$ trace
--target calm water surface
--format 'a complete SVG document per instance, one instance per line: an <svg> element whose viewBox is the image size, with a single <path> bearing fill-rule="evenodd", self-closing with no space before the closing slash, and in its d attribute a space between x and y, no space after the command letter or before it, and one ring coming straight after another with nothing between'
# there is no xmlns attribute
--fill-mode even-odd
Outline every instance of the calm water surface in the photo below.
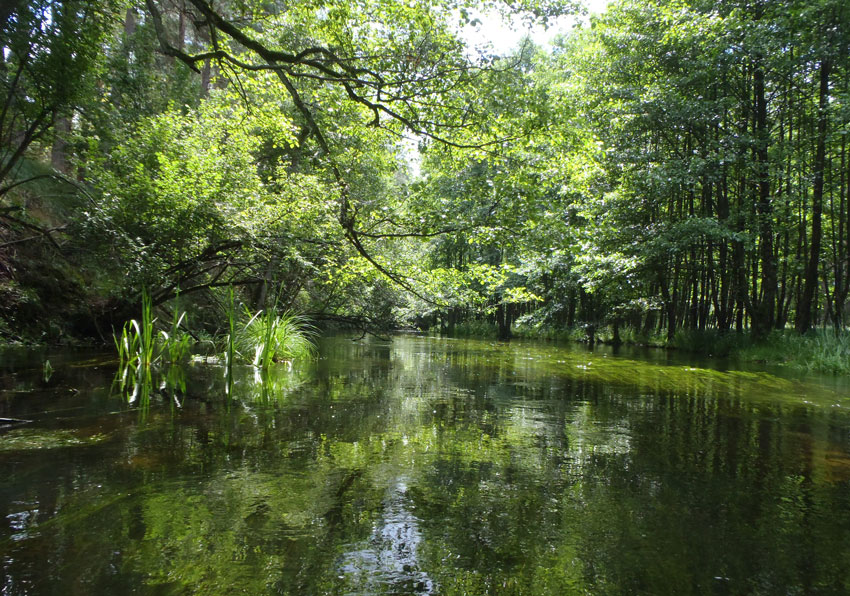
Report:
<svg viewBox="0 0 850 596"><path fill-rule="evenodd" d="M399 336L391 341L324 339L318 360L263 375L239 369L232 399L226 398L221 368L206 364L187 368L184 393L168 385L155 389L147 408L114 387L115 364L97 354L0 351L0 417L28 419L30 423L0 430L0 595L72 594L846 594L850 591L850 400L839 382L713 369L688 363L518 342L509 344ZM42 364L47 357L54 370L47 379Z"/></svg>

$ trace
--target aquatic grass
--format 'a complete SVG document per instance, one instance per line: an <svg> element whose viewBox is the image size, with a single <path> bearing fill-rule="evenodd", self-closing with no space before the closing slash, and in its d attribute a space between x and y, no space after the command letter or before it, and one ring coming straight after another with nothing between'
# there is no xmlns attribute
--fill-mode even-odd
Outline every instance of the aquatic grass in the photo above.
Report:
<svg viewBox="0 0 850 596"><path fill-rule="evenodd" d="M98 433L88 436L79 431L60 429L20 428L4 432L3 439L0 443L0 452L15 451L28 451L92 445L102 442L108 438L106 434Z"/></svg>
<svg viewBox="0 0 850 596"><path fill-rule="evenodd" d="M845 374L850 373L850 333L844 331L836 332L830 329L821 329L811 333L806 337L808 348L804 362L807 369L811 370Z"/></svg>
<svg viewBox="0 0 850 596"><path fill-rule="evenodd" d="M191 349L192 338L190 334L181 328L186 318L186 312L179 313L179 292L175 302L171 326L169 331L160 330L160 339L159 354L162 359L172 364L186 361L189 357Z"/></svg>
<svg viewBox="0 0 850 596"><path fill-rule="evenodd" d="M154 349L155 345L153 327L154 323L152 301L150 294L145 288L142 292L142 316L140 324L136 323L136 329L139 337L140 349L140 358L139 362L144 368L149 368L154 359Z"/></svg>
<svg viewBox="0 0 850 596"><path fill-rule="evenodd" d="M140 419L144 421L147 417L149 411L152 391L153 390L152 373L150 367L140 367L137 371L138 373L133 381L133 391L128 400L128 403L137 403L138 405Z"/></svg>
<svg viewBox="0 0 850 596"><path fill-rule="evenodd" d="M268 368L272 363L312 356L315 349L313 338L315 331L306 318L288 311L280 314L271 309L256 312L238 331L234 341L236 350L255 366L261 368Z"/></svg>
<svg viewBox="0 0 850 596"><path fill-rule="evenodd" d="M624 325L620 330L620 338L623 344L628 345L636 345L643 346L660 347L666 345L666 339L660 335L632 325ZM611 337L612 333L607 329L600 334L600 341L605 342Z"/></svg>
<svg viewBox="0 0 850 596"><path fill-rule="evenodd" d="M147 291L142 290L142 315L141 320L132 319L124 324L120 337L114 334L114 340L119 358L119 369L134 365L149 367L153 361L154 341L152 307L151 297Z"/></svg>
<svg viewBox="0 0 850 596"><path fill-rule="evenodd" d="M137 358L139 350L139 340L138 333L134 332L133 325L136 321L127 321L124 325L120 336L116 334L113 336L119 359L119 368L123 369L129 366L129 364Z"/></svg>
<svg viewBox="0 0 850 596"><path fill-rule="evenodd" d="M585 342L587 338L586 329L578 327L566 327L558 328L546 325L521 323L514 326L512 331L515 338L561 342Z"/></svg>
<svg viewBox="0 0 850 596"><path fill-rule="evenodd" d="M186 394L187 386L185 367L179 366L170 366L166 368L156 367L126 366L122 369L119 369L113 381L112 391L122 396L128 404L137 406L145 417L152 398L157 395L165 399L178 408L183 407L178 396Z"/></svg>
<svg viewBox="0 0 850 596"><path fill-rule="evenodd" d="M756 339L750 332L723 331L716 329L679 329L671 340L656 334L649 335L633 327L623 327L620 331L622 343L674 349L698 355L781 366L814 372L838 374L850 374L850 331L831 328L816 329L802 336L790 329L772 331L766 338ZM514 328L514 337L541 340L580 341L586 339L581 328L565 328L557 329L547 326L520 324ZM603 330L597 335L600 341L610 340L610 335Z"/></svg>
<svg viewBox="0 0 850 596"><path fill-rule="evenodd" d="M170 363L177 363L187 360L191 350L192 336L180 327L184 325L185 313L180 313L176 305L169 331L161 330L158 335L154 333L154 326L157 320L153 315L152 299L148 291L142 290L142 315L140 319L132 319L124 324L120 335L114 335L114 341L119 360L119 368L135 365L147 368L156 362L163 361Z"/></svg>
<svg viewBox="0 0 850 596"><path fill-rule="evenodd" d="M233 368L235 349L235 340L236 318L235 300L233 287L232 284L229 288L227 308L225 313L227 318L228 328L228 332L226 339L224 354L225 362L225 390L228 396L232 394L233 378Z"/></svg>
<svg viewBox="0 0 850 596"><path fill-rule="evenodd" d="M160 392L170 397L172 406L176 405L178 408L183 407L177 395L185 395L187 388L185 369L180 366L173 366L168 368L164 375L161 379L159 388Z"/></svg>
<svg viewBox="0 0 850 596"><path fill-rule="evenodd" d="M464 338L472 338L493 339L498 337L499 333L499 327L494 323L489 321L478 319L458 323L451 334L453 337Z"/></svg>
<svg viewBox="0 0 850 596"><path fill-rule="evenodd" d="M145 411L149 407L153 386L153 380L151 368L137 364L135 367L128 364L118 369L113 384L113 392L117 387L117 393L123 396L127 403L132 405L136 404Z"/></svg>
<svg viewBox="0 0 850 596"><path fill-rule="evenodd" d="M749 333L723 332L716 330L680 330L666 346L693 353L721 357L728 357L741 361L777 365L814 372L841 374L850 374L850 332L831 328L813 330L803 336L790 329L773 331L766 338L756 339Z"/></svg>
<svg viewBox="0 0 850 596"><path fill-rule="evenodd" d="M652 394L663 392L680 395L712 395L720 393L756 400L797 404L802 403L801 381L764 371L720 370L683 363L651 362L621 357L611 357L608 353L548 346L534 343L517 342L496 344L486 340L466 340L465 348L478 355L486 355L486 366L498 370L515 365L520 353L526 370L535 370L534 374L544 374L586 383L600 383L623 388L628 387ZM847 405L847 396L828 388L811 388L805 390L806 399L815 404L830 406L836 404Z"/></svg>
<svg viewBox="0 0 850 596"><path fill-rule="evenodd" d="M184 361L188 358L191 348L191 336L187 333L183 332L178 329L172 329L171 332L160 331L161 341L160 356L166 361L170 363L179 363Z"/></svg>
<svg viewBox="0 0 850 596"><path fill-rule="evenodd" d="M191 350L191 335L182 329L185 319L185 313L180 314L176 304L169 331L161 330L157 336L153 331L156 320L153 315L153 306L151 296L145 288L142 292L142 311L140 320L133 319L125 323L120 335L114 335L114 340L119 359L119 366L114 383L130 404L138 404L144 417L149 406L154 385L151 368L161 362L176 365L187 361ZM179 366L170 366L162 389L180 389L185 393L185 381L181 383L174 380L183 374ZM179 407L175 391L171 391L175 401Z"/></svg>

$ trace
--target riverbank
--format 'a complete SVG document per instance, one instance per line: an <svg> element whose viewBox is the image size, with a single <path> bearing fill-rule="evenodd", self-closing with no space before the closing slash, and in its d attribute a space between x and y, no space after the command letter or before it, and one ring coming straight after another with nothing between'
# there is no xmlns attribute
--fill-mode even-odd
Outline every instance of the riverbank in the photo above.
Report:
<svg viewBox="0 0 850 596"><path fill-rule="evenodd" d="M775 330L765 338L756 339L750 333L722 332L715 330L679 330L671 341L660 335L646 335L631 327L624 327L619 332L620 344L680 351L701 356L727 359L737 362L776 365L798 370L840 375L850 375L850 331L837 332L833 328L816 329L802 336L791 330ZM563 343L587 343L586 331L582 328L560 329L520 326L511 330L514 338L539 340ZM61 334L57 337L41 336L22 337L0 333L0 345L91 347L106 345L95 340ZM499 334L498 326L477 321L457 325L450 337L488 339L497 339ZM611 328L598 329L594 341L603 344L615 344Z"/></svg>
<svg viewBox="0 0 850 596"><path fill-rule="evenodd" d="M775 330L765 337L757 339L750 333L723 332L716 330L679 330L671 341L660 335L647 335L632 327L620 328L619 337L621 344L678 350L699 355L720 358L727 358L734 361L786 366L794 369L843 375L850 375L850 333L845 330L837 332L832 328L816 329L802 336L791 330ZM588 342L585 328L560 329L521 326L513 329L513 337L561 342ZM498 327L481 322L457 325L454 335L460 337L494 338L498 336ZM612 331L609 327L597 330L595 341L607 344L615 343Z"/></svg>

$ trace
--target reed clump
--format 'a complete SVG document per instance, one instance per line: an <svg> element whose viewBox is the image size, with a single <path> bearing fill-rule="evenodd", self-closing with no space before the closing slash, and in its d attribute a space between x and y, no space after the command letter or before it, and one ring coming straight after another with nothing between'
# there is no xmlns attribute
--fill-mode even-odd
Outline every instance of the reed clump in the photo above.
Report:
<svg viewBox="0 0 850 596"><path fill-rule="evenodd" d="M133 319L125 323L120 334L114 336L115 343L119 358L119 368L123 369L131 367L138 367L149 368L154 361L154 338L153 327L155 320L152 315L152 300L147 290L142 290L142 310L141 319Z"/></svg>
<svg viewBox="0 0 850 596"><path fill-rule="evenodd" d="M291 366L293 360L311 356L315 353L315 329L305 317L289 311L278 312L276 299L271 307L253 312L244 307L238 309L234 290L230 287L224 307L226 322L225 333L214 339L218 354L223 362L227 394L231 395L234 383L234 364L240 362L251 365L265 374L275 363L287 363ZM171 322L167 328L154 331L157 325L150 293L143 289L141 303L141 317L126 322L120 333L113 336L119 359L119 369L116 381L121 391L128 393L128 401L145 403L152 389L151 370L155 365L163 380L163 387L170 392L185 392L185 379L175 382L176 372L183 372L179 365L189 361L195 343L186 326L186 312L181 313L176 303Z"/></svg>
<svg viewBox="0 0 850 596"><path fill-rule="evenodd" d="M157 319L153 317L153 309L151 296L147 290L143 290L141 302L141 318L127 321L124 325L120 334L114 335L114 340L119 359L119 368L136 367L148 368L157 362L177 363L187 360L190 354L192 340L191 336L184 328L186 315L175 308L173 318L169 329L155 333L154 328Z"/></svg>
<svg viewBox="0 0 850 596"><path fill-rule="evenodd" d="M315 330L304 317L290 312L277 313L271 308L251 314L246 311L247 322L237 328L233 342L236 351L242 359L259 368L266 369L275 362L290 362L295 359L312 356L316 347L313 341Z"/></svg>

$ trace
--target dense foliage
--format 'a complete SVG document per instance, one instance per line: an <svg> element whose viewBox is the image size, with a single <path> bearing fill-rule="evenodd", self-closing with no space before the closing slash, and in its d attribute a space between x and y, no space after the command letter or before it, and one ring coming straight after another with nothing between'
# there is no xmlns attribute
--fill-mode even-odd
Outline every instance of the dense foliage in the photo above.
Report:
<svg viewBox="0 0 850 596"><path fill-rule="evenodd" d="M591 340L600 333L672 340L683 332L751 330L757 338L779 328L845 327L850 289L850 158L846 141L850 127L850 5L840 0L615 1L604 14L562 36L550 51L526 41L509 56L482 55L465 47L458 29L472 23L471 11L500 5L446 0L417 3L376 2L208 3L204 0L130 2L83 0L14 3L0 14L2 100L0 174L0 333L8 339L105 334L137 313L141 288L149 288L155 305L166 310L179 293L194 334L221 332L226 288L232 285L252 313L270 304L317 320L377 330L410 324L452 332L539 333L580 328ZM542 19L576 8L569 3L528 1L501 8L513 18Z"/></svg>

